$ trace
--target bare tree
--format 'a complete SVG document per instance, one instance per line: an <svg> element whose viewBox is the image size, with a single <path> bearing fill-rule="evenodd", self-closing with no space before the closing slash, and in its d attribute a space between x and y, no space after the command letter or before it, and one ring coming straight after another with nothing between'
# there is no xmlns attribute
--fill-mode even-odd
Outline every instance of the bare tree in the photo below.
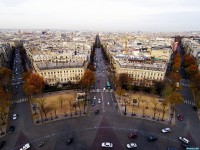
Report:
<svg viewBox="0 0 200 150"><path fill-rule="evenodd" d="M153 107L154 114L153 119L155 119L155 116L157 108L158 103L157 99L153 98L152 97L152 102L154 105L154 109Z"/></svg>

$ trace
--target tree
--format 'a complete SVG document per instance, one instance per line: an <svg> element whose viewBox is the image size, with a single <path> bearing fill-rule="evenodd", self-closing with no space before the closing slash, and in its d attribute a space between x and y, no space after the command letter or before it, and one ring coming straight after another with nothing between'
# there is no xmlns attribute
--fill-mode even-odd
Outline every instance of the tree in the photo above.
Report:
<svg viewBox="0 0 200 150"><path fill-rule="evenodd" d="M0 85L1 85L6 89L8 89L9 84L10 86L12 75L12 71L9 69L2 67L0 67Z"/></svg>
<svg viewBox="0 0 200 150"><path fill-rule="evenodd" d="M152 98L152 101L150 102L152 102L154 106L153 110L154 112L153 119L155 119L155 115L157 110L158 100L154 98Z"/></svg>
<svg viewBox="0 0 200 150"><path fill-rule="evenodd" d="M71 110L72 104L73 99L74 101L74 97L70 95L65 98L67 102L68 102L70 106L70 110Z"/></svg>
<svg viewBox="0 0 200 150"><path fill-rule="evenodd" d="M35 98L34 97L33 102L35 102L39 108L45 115L46 117L45 103L46 105L46 98L42 97L43 98Z"/></svg>
<svg viewBox="0 0 200 150"><path fill-rule="evenodd" d="M186 71L189 75L192 80L193 80L195 76L198 72L198 66L196 65L191 65L187 67Z"/></svg>
<svg viewBox="0 0 200 150"><path fill-rule="evenodd" d="M195 74L194 78L194 82L195 86L199 92L200 90L200 72L196 73L198 74Z"/></svg>
<svg viewBox="0 0 200 150"><path fill-rule="evenodd" d="M122 73L119 75L119 84L121 88L125 89L127 84L130 82L130 78L129 78L128 74Z"/></svg>
<svg viewBox="0 0 200 150"><path fill-rule="evenodd" d="M116 94L120 96L120 99L122 99L122 96L126 93L125 90L120 87L118 87L116 91Z"/></svg>
<svg viewBox="0 0 200 150"><path fill-rule="evenodd" d="M45 84L44 79L38 74L32 73L28 76L27 74L27 79L25 81L24 86L24 90L27 95L31 98L32 95L35 94L41 93L42 89L44 88Z"/></svg>
<svg viewBox="0 0 200 150"><path fill-rule="evenodd" d="M165 110L167 105L166 101L165 101L161 103L162 107L162 119L160 120L164 121L164 116L166 112L166 110Z"/></svg>
<svg viewBox="0 0 200 150"><path fill-rule="evenodd" d="M173 64L172 68L173 72L179 72L181 64L180 62L177 62Z"/></svg>
<svg viewBox="0 0 200 150"><path fill-rule="evenodd" d="M62 109L63 103L64 99L65 101L64 97L60 96L59 95L58 100L60 102L60 106Z"/></svg>
<svg viewBox="0 0 200 150"><path fill-rule="evenodd" d="M166 84L162 81L156 81L154 84L154 88L152 89L156 89L155 90L158 95L161 95L163 90L163 88L165 85ZM154 91L150 92L153 93L153 92Z"/></svg>
<svg viewBox="0 0 200 150"><path fill-rule="evenodd" d="M163 94L165 98L166 100L168 96L173 92L173 88L168 84L164 87Z"/></svg>
<svg viewBox="0 0 200 150"><path fill-rule="evenodd" d="M187 67L191 65L194 65L195 63L195 62L194 58L189 55L185 54L184 57L184 61L185 67Z"/></svg>

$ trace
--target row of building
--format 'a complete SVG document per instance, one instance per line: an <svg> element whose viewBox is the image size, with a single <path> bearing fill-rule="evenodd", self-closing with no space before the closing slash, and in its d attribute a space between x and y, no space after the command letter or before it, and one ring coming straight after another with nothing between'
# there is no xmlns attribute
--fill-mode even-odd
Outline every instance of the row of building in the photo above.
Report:
<svg viewBox="0 0 200 150"><path fill-rule="evenodd" d="M125 34L115 38L107 40L103 37L104 48L108 56L113 67L112 70L118 78L120 74L128 74L129 77L132 78L132 84L139 86L150 86L156 81L163 81L165 77L166 72L171 59L172 49L174 41L174 38L166 37L158 37L158 35L147 34L133 35L129 34ZM110 36L109 34L104 36Z"/></svg>
<svg viewBox="0 0 200 150"><path fill-rule="evenodd" d="M185 48L185 52L195 58L197 66L198 66L199 72L200 70L200 38L183 38L181 42L184 48Z"/></svg>

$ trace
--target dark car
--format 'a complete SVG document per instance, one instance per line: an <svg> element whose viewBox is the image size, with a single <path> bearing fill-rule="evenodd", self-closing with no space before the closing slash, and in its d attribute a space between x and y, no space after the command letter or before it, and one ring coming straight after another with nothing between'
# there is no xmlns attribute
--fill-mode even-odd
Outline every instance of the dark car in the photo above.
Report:
<svg viewBox="0 0 200 150"><path fill-rule="evenodd" d="M195 106L193 106L193 110L196 111L199 109Z"/></svg>
<svg viewBox="0 0 200 150"><path fill-rule="evenodd" d="M94 106L95 105L95 101L92 101L91 105Z"/></svg>
<svg viewBox="0 0 200 150"><path fill-rule="evenodd" d="M149 142L156 141L158 138L155 136L151 135L147 137L147 139Z"/></svg>
<svg viewBox="0 0 200 150"><path fill-rule="evenodd" d="M128 136L129 139L134 138L138 137L137 136L137 134L135 133L130 133Z"/></svg>
<svg viewBox="0 0 200 150"><path fill-rule="evenodd" d="M0 144L0 149L3 148L6 143L5 141L1 141Z"/></svg>
<svg viewBox="0 0 200 150"><path fill-rule="evenodd" d="M73 138L68 138L66 144L69 145L73 142Z"/></svg>
<svg viewBox="0 0 200 150"><path fill-rule="evenodd" d="M178 120L183 121L183 116L179 114L177 116Z"/></svg>
<svg viewBox="0 0 200 150"><path fill-rule="evenodd" d="M98 115L99 114L99 110L95 110L95 115Z"/></svg>
<svg viewBox="0 0 200 150"><path fill-rule="evenodd" d="M10 126L9 131L9 133L13 133L15 129L15 127L14 126Z"/></svg>

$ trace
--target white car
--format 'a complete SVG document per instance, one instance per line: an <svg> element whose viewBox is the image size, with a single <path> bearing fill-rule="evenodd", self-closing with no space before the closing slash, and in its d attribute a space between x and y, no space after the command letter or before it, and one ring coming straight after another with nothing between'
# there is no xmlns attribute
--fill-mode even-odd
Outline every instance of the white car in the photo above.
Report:
<svg viewBox="0 0 200 150"><path fill-rule="evenodd" d="M98 101L99 105L101 102L101 100L99 98Z"/></svg>
<svg viewBox="0 0 200 150"><path fill-rule="evenodd" d="M13 120L16 120L17 118L17 114L13 114Z"/></svg>
<svg viewBox="0 0 200 150"><path fill-rule="evenodd" d="M113 146L113 144L109 142L103 142L102 145L102 147L107 148L112 148Z"/></svg>
<svg viewBox="0 0 200 150"><path fill-rule="evenodd" d="M137 144L135 143L131 143L127 144L127 146L128 149L136 148L137 146Z"/></svg>
<svg viewBox="0 0 200 150"><path fill-rule="evenodd" d="M96 96L94 96L94 101L96 98Z"/></svg>
<svg viewBox="0 0 200 150"><path fill-rule="evenodd" d="M163 134L164 133L167 133L171 131L171 129L169 128L165 128L161 130Z"/></svg>
<svg viewBox="0 0 200 150"><path fill-rule="evenodd" d="M21 148L19 149L22 150L26 150L30 148L30 144L28 143L26 144Z"/></svg>
<svg viewBox="0 0 200 150"><path fill-rule="evenodd" d="M187 144L189 144L189 140L183 137L179 137L179 140Z"/></svg>

